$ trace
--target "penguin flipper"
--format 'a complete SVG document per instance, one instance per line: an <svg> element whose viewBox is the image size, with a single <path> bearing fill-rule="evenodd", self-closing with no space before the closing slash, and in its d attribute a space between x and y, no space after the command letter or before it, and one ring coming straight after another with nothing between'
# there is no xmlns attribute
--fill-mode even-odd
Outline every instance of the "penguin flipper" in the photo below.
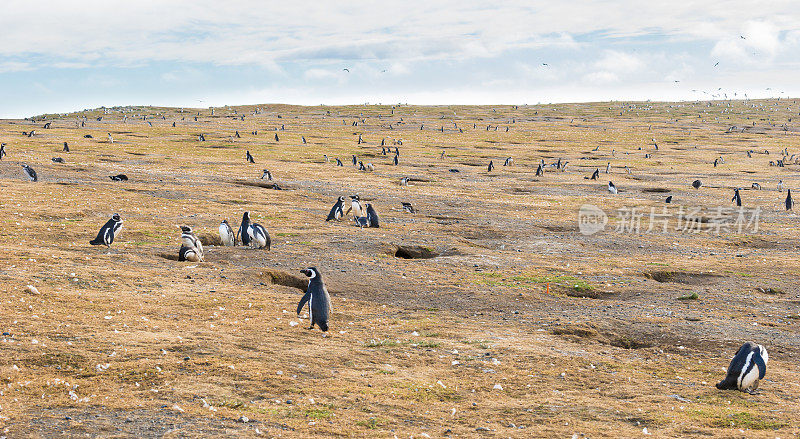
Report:
<svg viewBox="0 0 800 439"><path fill-rule="evenodd" d="M759 373L759 380L764 378L764 377L766 373L766 365L761 355L756 354L755 356L754 354L754 360L755 364L758 369ZM756 387L757 385L758 379L757 381L756 379Z"/></svg>
<svg viewBox="0 0 800 439"><path fill-rule="evenodd" d="M297 310L297 312L298 316L301 312L306 303L307 302L308 302L311 296L310 292L307 291L301 299L298 305Z"/></svg>

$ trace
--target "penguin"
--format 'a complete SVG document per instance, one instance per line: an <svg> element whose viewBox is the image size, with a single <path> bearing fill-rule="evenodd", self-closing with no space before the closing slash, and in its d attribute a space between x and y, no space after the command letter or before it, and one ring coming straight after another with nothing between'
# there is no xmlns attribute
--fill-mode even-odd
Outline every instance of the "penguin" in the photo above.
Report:
<svg viewBox="0 0 800 439"><path fill-rule="evenodd" d="M665 203L670 204L672 202L673 196L671 195L666 198Z"/></svg>
<svg viewBox="0 0 800 439"><path fill-rule="evenodd" d="M408 202L401 202L404 212L410 213L412 214L416 213L416 212L412 204Z"/></svg>
<svg viewBox="0 0 800 439"><path fill-rule="evenodd" d="M264 169L262 174L261 179L265 179L265 177L268 181L272 181L273 179L272 175L270 171L266 169Z"/></svg>
<svg viewBox="0 0 800 439"><path fill-rule="evenodd" d="M793 200L791 196L791 190L787 188L787 196L785 200L785 207L787 211L789 210L793 210Z"/></svg>
<svg viewBox="0 0 800 439"><path fill-rule="evenodd" d="M122 226L123 221L121 219L119 214L115 213L101 228L95 239L88 242L92 245L105 245L110 248L111 245Z"/></svg>
<svg viewBox="0 0 800 439"><path fill-rule="evenodd" d="M556 167L557 169L561 169L562 165L562 160L560 157L557 162Z"/></svg>
<svg viewBox="0 0 800 439"><path fill-rule="evenodd" d="M331 306L329 294L323 282L321 275L316 267L310 267L299 271L309 278L309 284L306 292L299 302L297 309L298 316L308 301L309 309L309 319L311 323L308 329L313 329L315 323L323 332L327 332L329 328L328 323L330 318Z"/></svg>
<svg viewBox="0 0 800 439"><path fill-rule="evenodd" d="M610 162L608 162L607 165L605 172L607 174L611 173L610 172L611 167L610 166Z"/></svg>
<svg viewBox="0 0 800 439"><path fill-rule="evenodd" d="M367 217L354 217L353 219L357 226L361 227L359 228L369 227L369 223Z"/></svg>
<svg viewBox="0 0 800 439"><path fill-rule="evenodd" d="M777 188L778 192L782 192L783 188L783 184L782 180L780 180L777 186Z"/></svg>
<svg viewBox="0 0 800 439"><path fill-rule="evenodd" d="M331 209L326 220L327 221L336 220L340 220L344 216L343 207L346 200L345 196L340 196L334 205Z"/></svg>
<svg viewBox="0 0 800 439"><path fill-rule="evenodd" d="M6 154L5 148L6 144L4 143L0 143L0 161Z"/></svg>
<svg viewBox="0 0 800 439"><path fill-rule="evenodd" d="M246 161L250 163L255 163L254 159L248 149L246 152Z"/></svg>
<svg viewBox="0 0 800 439"><path fill-rule="evenodd" d="M336 158L336 166L341 166L339 167L343 166L343 164L339 158Z"/></svg>
<svg viewBox="0 0 800 439"><path fill-rule="evenodd" d="M716 384L716 388L722 390L732 390L737 389L743 392L752 394L756 392L760 380L764 378L768 361L768 354L766 350L763 346L749 342L745 342L738 350L729 365L725 379Z"/></svg>
<svg viewBox="0 0 800 439"><path fill-rule="evenodd" d="M242 237L241 238L242 245L249 247L252 239L249 231L250 227L250 221L249 212L245 211L243 215L240 227L237 232L236 238Z"/></svg>
<svg viewBox="0 0 800 439"><path fill-rule="evenodd" d="M360 162L359 160L358 165L358 170L362 171L366 171L366 168L361 160Z"/></svg>
<svg viewBox="0 0 800 439"><path fill-rule="evenodd" d="M616 187L613 182L609 181L608 184L608 191L612 194L617 194L618 192Z"/></svg>
<svg viewBox="0 0 800 439"><path fill-rule="evenodd" d="M190 226L179 226L182 232L181 235L182 244L179 250L178 261L203 262L204 260L204 255L202 243L197 237Z"/></svg>
<svg viewBox="0 0 800 439"><path fill-rule="evenodd" d="M351 195L351 205L345 213L347 215L352 210L355 218L362 217L364 209L361 204L359 195Z"/></svg>
<svg viewBox="0 0 800 439"><path fill-rule="evenodd" d="M599 179L599 169L596 168L596 169L593 173L590 178L591 180L595 180Z"/></svg>
<svg viewBox="0 0 800 439"><path fill-rule="evenodd" d="M701 179L700 181L699 179L692 182L692 187L696 189L699 189L702 185Z"/></svg>
<svg viewBox="0 0 800 439"><path fill-rule="evenodd" d="M114 140L110 132L108 134L107 132L108 142L113 144L114 142Z"/></svg>
<svg viewBox="0 0 800 439"><path fill-rule="evenodd" d="M21 165L24 171L30 180L30 181L34 182L38 181L38 177L36 172L33 168L28 165L23 163L22 165Z"/></svg>
<svg viewBox="0 0 800 439"><path fill-rule="evenodd" d="M368 224L368 227L375 228L379 228L380 226L379 222L379 218L371 203L366 203L366 216Z"/></svg>
<svg viewBox="0 0 800 439"><path fill-rule="evenodd" d="M400 155L396 154L393 159L393 163L395 166L399 165L399 156Z"/></svg>
<svg viewBox="0 0 800 439"><path fill-rule="evenodd" d="M759 183L754 182L753 184L752 182L751 188L757 190L761 190L761 187Z"/></svg>
<svg viewBox="0 0 800 439"><path fill-rule="evenodd" d="M509 157L505 159L504 166L512 166L514 163L514 161L512 157Z"/></svg>
<svg viewBox="0 0 800 439"><path fill-rule="evenodd" d="M276 132L274 138L276 142L279 142L279 138Z"/></svg>
<svg viewBox="0 0 800 439"><path fill-rule="evenodd" d="M488 172L492 172L494 168L493 162L491 159L490 162L488 166Z"/></svg>
<svg viewBox="0 0 800 439"><path fill-rule="evenodd" d="M117 175L109 176L109 178L113 181L128 181L128 177L124 174L119 174Z"/></svg>
<svg viewBox="0 0 800 439"><path fill-rule="evenodd" d="M258 249L262 249L271 250L271 238L269 234L264 227L257 223L253 223L250 226L249 231L252 246Z"/></svg>
<svg viewBox="0 0 800 439"><path fill-rule="evenodd" d="M358 161L356 155L352 155L352 162L353 166L356 166Z"/></svg>
<svg viewBox="0 0 800 439"><path fill-rule="evenodd" d="M303 136L301 136L302 142L303 144L307 144L306 138Z"/></svg>
<svg viewBox="0 0 800 439"><path fill-rule="evenodd" d="M445 156L445 151L442 151L440 156L440 160L444 160Z"/></svg>
<svg viewBox="0 0 800 439"><path fill-rule="evenodd" d="M736 188L732 199L731 201L737 203L735 204L739 207L741 207L741 199L739 191L739 188Z"/></svg>
<svg viewBox="0 0 800 439"><path fill-rule="evenodd" d="M715 159L713 163L713 166L716 167L717 167L718 163L718 159Z"/></svg>
<svg viewBox="0 0 800 439"><path fill-rule="evenodd" d="M63 142L63 152L70 152L70 150L67 142Z"/></svg>
<svg viewBox="0 0 800 439"><path fill-rule="evenodd" d="M235 235L227 220L223 220L220 224L219 229L219 233L221 241L224 246L235 246Z"/></svg>
<svg viewBox="0 0 800 439"><path fill-rule="evenodd" d="M64 159L60 157L54 157L50 159L55 163L65 163Z"/></svg>
<svg viewBox="0 0 800 439"><path fill-rule="evenodd" d="M240 134L239 133L237 129L235 132L235 138L241 138Z"/></svg>
<svg viewBox="0 0 800 439"><path fill-rule="evenodd" d="M536 171L535 176L543 176L544 170L541 163L540 163L537 168Z"/></svg>
<svg viewBox="0 0 800 439"><path fill-rule="evenodd" d="M365 166L365 171L372 172L374 171L374 165L371 163L367 163Z"/></svg>

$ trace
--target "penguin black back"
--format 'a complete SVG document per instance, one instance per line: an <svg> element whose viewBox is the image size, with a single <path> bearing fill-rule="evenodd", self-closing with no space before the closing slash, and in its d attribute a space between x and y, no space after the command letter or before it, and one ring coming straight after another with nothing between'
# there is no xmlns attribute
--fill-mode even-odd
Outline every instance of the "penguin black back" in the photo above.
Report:
<svg viewBox="0 0 800 439"><path fill-rule="evenodd" d="M300 314L307 301L309 304L309 315L311 322L309 329L313 329L315 324L324 332L328 331L328 325L331 310L330 297L319 272L316 267L311 267L299 271L309 277L309 284L306 292L299 302L297 309L297 314Z"/></svg>
<svg viewBox="0 0 800 439"><path fill-rule="evenodd" d="M367 203L366 206L366 214L368 226L374 228L379 228L380 226L379 222L379 218L376 212L371 203Z"/></svg>
<svg viewBox="0 0 800 439"><path fill-rule="evenodd" d="M327 218L326 217L326 221L338 220L344 215L343 211L344 203L346 200L345 196L340 196L337 201L331 209Z"/></svg>
<svg viewBox="0 0 800 439"><path fill-rule="evenodd" d="M715 385L719 390L732 390L737 389L744 392L752 393L757 389L759 380L763 379L766 373L766 368L768 360L768 355L766 350L763 346L749 342L745 342L738 350L729 365L725 379Z"/></svg>
<svg viewBox="0 0 800 439"><path fill-rule="evenodd" d="M243 215L242 221L239 230L238 228L237 236L241 236L241 241L243 245L248 246L250 245L251 239L249 232L250 222L249 213L247 210Z"/></svg>
<svg viewBox="0 0 800 439"><path fill-rule="evenodd" d="M113 242L116 235L122 226L123 222L119 214L115 213L101 228L95 239L88 242L92 245L106 245L108 248Z"/></svg>
<svg viewBox="0 0 800 439"><path fill-rule="evenodd" d="M787 211L789 210L793 210L793 200L791 196L791 190L787 188L787 196L785 200L785 207Z"/></svg>

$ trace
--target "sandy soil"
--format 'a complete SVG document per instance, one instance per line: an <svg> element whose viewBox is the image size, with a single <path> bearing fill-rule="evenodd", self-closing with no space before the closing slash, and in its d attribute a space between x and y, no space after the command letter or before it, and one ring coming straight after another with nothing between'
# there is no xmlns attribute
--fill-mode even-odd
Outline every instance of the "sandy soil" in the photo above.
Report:
<svg viewBox="0 0 800 439"><path fill-rule="evenodd" d="M0 313L0 430L6 437L648 437L794 437L800 435L798 304L800 253L798 216L784 210L779 180L800 199L800 176L791 156L800 151L796 101L609 103L517 107L407 106L301 107L278 105L195 109L141 107L105 109L0 122L0 140L8 145L0 166L0 284L3 292ZM747 340L763 344L770 352L769 368L757 396L715 389L737 347ZM700 226L712 225L716 207L729 208L737 186L745 208L761 208L757 229L690 232L675 229L678 209L702 208ZM331 332L307 331L308 320L294 314L305 283L300 268L318 266L333 297ZM272 235L272 251L219 247L216 229L223 218L236 228L245 210ZM358 229L352 221L324 222L337 196L353 194L373 204L381 217L381 229ZM179 224L191 224L206 244L206 263L177 263ZM610 219L604 231L587 237L578 230L578 210L587 203L603 209ZM87 245L108 217L117 211L125 224L111 250ZM620 211L634 207L646 213L640 231L619 231ZM649 213L667 207L669 231L647 231ZM381 151L381 140L400 151L398 167ZM35 167L40 181L27 182L20 163ZM353 153L375 172L359 171L351 165ZM130 181L113 183L107 176L124 172ZM417 214L403 213L402 201L413 203ZM569 163L563 172L550 165L560 158ZM784 167L770 166L788 149ZM545 159L545 175L536 177L537 164ZM608 193L607 181L614 181L620 193ZM258 179L269 168L276 181ZM585 179L599 168L599 181ZM246 149L257 163L245 163Z"/></svg>

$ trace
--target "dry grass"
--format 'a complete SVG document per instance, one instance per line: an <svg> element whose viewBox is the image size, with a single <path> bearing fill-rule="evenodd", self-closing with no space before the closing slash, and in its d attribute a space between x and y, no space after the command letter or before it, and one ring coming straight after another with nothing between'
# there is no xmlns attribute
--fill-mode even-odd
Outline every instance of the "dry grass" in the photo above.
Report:
<svg viewBox="0 0 800 439"><path fill-rule="evenodd" d="M0 328L0 425L8 437L71 436L206 437L210 436L327 437L641 437L645 427L653 436L790 437L799 435L797 295L800 261L798 217L783 212L776 182L798 188L797 166L769 167L784 147L794 154L800 145L796 132L780 126L798 113L798 104L786 100L710 104L610 103L525 107L316 107L268 106L194 110L147 108L117 109L0 122L0 138L9 153L0 163L0 283L3 289ZM728 206L734 187L748 188L757 181L765 190L742 190L744 204L763 208L759 233L577 233L579 206L661 208L668 191L677 206ZM272 252L208 246L205 264L178 263L178 224L189 224L211 245L223 217L236 227L245 209L273 235ZM748 339L765 344L771 353L768 373L757 396L714 389L737 346ZM332 331L324 336L293 314L305 280L297 271L311 264L321 269L333 299ZM375 205L383 221L380 229L359 229L350 224L323 221L336 196L356 193ZM110 251L87 244L112 212L121 213L125 227ZM567 170L535 177L537 161L570 160ZM402 139L399 167L377 145ZM30 163L41 176L37 184L23 180L20 162ZM270 169L283 191L265 187L259 179L262 168ZM375 166L375 172L357 172L350 164L351 153ZM417 215L402 213L400 201L413 202ZM323 154L343 159L344 168L322 161ZM611 197L604 187L610 178L621 192ZM129 182L111 182L107 175L127 173ZM244 163L245 149L254 154L256 165ZM585 180L598 167L602 181ZM705 183L699 191L689 185L697 177ZM412 177L408 188L398 185L402 176ZM726 161L715 169L710 163L721 155ZM509 155L515 159L514 167L501 166ZM61 153L61 142L68 141L72 152ZM490 158L498 168L486 173ZM86 115L84 129L74 122ZM698 300L676 300L695 293ZM40 294L24 291L30 283Z"/></svg>

